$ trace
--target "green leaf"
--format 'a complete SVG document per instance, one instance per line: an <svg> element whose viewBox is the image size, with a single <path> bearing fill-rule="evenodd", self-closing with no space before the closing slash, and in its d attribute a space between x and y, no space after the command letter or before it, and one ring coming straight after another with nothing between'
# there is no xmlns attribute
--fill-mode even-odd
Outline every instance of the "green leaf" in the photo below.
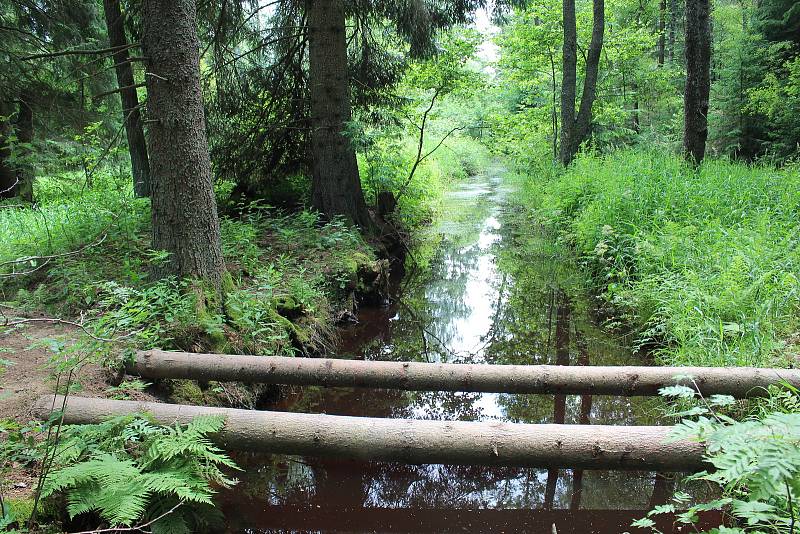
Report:
<svg viewBox="0 0 800 534"><path fill-rule="evenodd" d="M667 514L674 513L676 509L673 504L666 504L662 505L659 505L655 507L648 513L648 517L655 515Z"/></svg>
<svg viewBox="0 0 800 534"><path fill-rule="evenodd" d="M655 521L647 517L639 519L632 522L631 525L632 527L645 528L650 528L655 527L656 523Z"/></svg>
<svg viewBox="0 0 800 534"><path fill-rule="evenodd" d="M696 394L695 390L689 387L681 385L675 385L673 386L667 386L659 389L659 394L666 397L689 398L694 398Z"/></svg>
<svg viewBox="0 0 800 534"><path fill-rule="evenodd" d="M727 395L720 395L716 394L710 396L708 400L711 405L721 407L733 405L737 402L734 397Z"/></svg>

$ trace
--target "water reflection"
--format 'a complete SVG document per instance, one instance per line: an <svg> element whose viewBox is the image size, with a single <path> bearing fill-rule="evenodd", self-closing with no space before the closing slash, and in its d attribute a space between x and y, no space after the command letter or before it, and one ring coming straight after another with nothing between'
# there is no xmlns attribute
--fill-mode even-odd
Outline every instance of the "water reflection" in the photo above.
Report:
<svg viewBox="0 0 800 534"><path fill-rule="evenodd" d="M379 360L465 362L503 364L616 365L639 363L620 341L597 329L576 268L508 200L509 193L498 170L476 178L449 194L445 203L448 208L436 230L442 240L428 270L408 276L391 307L362 311L359 324L343 332L340 357ZM554 522L563 524L558 532L616 532L620 530L580 530L593 520L580 510L641 510L670 497L673 481L651 473L607 472L436 465L417 466L311 458L243 455L236 458L247 470L238 489L223 495L224 509L233 509L248 530L272 531L333 530L332 524L346 524L348 531L418 531L391 529L391 525L415 525L419 532L438 523L430 518L452 516L450 525L494 525L472 531L521 531L504 525L548 523L546 533ZM654 424L652 401L614 397L518 395L441 392L415 392L314 388L286 388L281 401L270 409L377 417L477 420L494 419L531 423L565 423ZM605 526L631 520L624 513L594 516ZM571 510L570 516L536 515L534 510ZM314 510L328 510L317 514L327 528L311 520ZM272 516L264 520L268 511L286 518L284 523Z"/></svg>

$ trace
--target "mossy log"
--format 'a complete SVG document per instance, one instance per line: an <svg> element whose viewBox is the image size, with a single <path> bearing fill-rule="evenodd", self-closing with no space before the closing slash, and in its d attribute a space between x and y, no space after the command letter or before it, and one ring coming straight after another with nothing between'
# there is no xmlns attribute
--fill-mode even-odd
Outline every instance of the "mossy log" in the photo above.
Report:
<svg viewBox="0 0 800 534"><path fill-rule="evenodd" d="M183 353L152 350L138 353L128 372L150 379L177 378L254 383L382 388L421 391L450 391L537 394L656 396L661 388L679 383L699 390L703 395L724 394L742 398L765 395L768 385L784 382L800 388L800 369L678 367L506 365L400 362Z"/></svg>
<svg viewBox="0 0 800 534"><path fill-rule="evenodd" d="M68 424L94 424L112 416L147 413L162 424L187 423L197 416L220 415L226 418L225 426L215 439L224 449L363 460L376 460L416 464L449 464L609 470L694 471L704 468L703 457L704 447L700 444L686 441L668 442L670 427L623 427L598 425L515 424L495 421L477 422L390 419L247 410L75 397L70 397L66 403L64 422ZM37 416L46 420L53 405L60 407L64 397L45 396L38 400L35 410Z"/></svg>

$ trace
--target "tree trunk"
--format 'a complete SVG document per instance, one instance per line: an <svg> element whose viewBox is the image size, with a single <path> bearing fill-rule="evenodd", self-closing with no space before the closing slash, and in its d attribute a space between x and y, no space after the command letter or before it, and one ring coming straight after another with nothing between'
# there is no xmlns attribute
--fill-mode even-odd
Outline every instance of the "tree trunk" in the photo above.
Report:
<svg viewBox="0 0 800 534"><path fill-rule="evenodd" d="M133 71L128 51L125 47L128 43L125 35L124 22L119 0L104 0L104 10L110 47L120 48L112 56L119 88L125 88L120 91L122 113L128 144L133 176L134 194L138 197L147 197L150 193L150 187L149 178L150 172L147 148L142 125L137 92L134 80Z"/></svg>
<svg viewBox="0 0 800 534"><path fill-rule="evenodd" d="M669 0L669 21L668 44L668 52L670 63L674 62L676 36L677 16L677 0Z"/></svg>
<svg viewBox="0 0 800 534"><path fill-rule="evenodd" d="M667 0L660 0L659 7L658 32L657 51L657 60L658 66L663 66L665 59L665 42L666 38L665 33L666 18Z"/></svg>
<svg viewBox="0 0 800 534"><path fill-rule="evenodd" d="M18 196L23 200L29 202L33 202L34 167L31 159L33 154L32 150L32 146L34 135L32 101L32 97L29 92L23 91L19 100L19 109L16 122L16 127L18 143L18 155L20 159L16 169L16 174L18 182Z"/></svg>
<svg viewBox="0 0 800 534"><path fill-rule="evenodd" d="M315 358L204 354L152 350L138 353L127 372L151 379L189 379L209 381L325 386L330 387L363 387L420 391L453 391L532 394L655 396L659 396L659 389L679 383L694 388L695 383L704 395L725 394L740 398L764 396L768 386L784 382L800 389L800 369L613 366L510 365L461 364L373 361ZM694 377L694 382L688 379L675 380L677 375Z"/></svg>
<svg viewBox="0 0 800 534"><path fill-rule="evenodd" d="M253 450L258 452L349 459L387 461L414 464L451 464L525 467L676 471L695 471L709 467L703 462L704 444L687 441L668 441L672 426L635 426L520 424L495 421L477 422L395 419L262 411L76 397L70 396L66 401L63 423L68 424L97 424L112 416L146 413L162 424L188 423L197 416L218 415L225 417L225 426L215 438L226 450ZM39 399L34 409L36 416L47 419L54 404L60 407L65 400L62 396L47 395Z"/></svg>
<svg viewBox="0 0 800 534"><path fill-rule="evenodd" d="M684 157L694 165L699 165L704 158L708 131L708 118L710 83L711 35L710 20L710 0L687 0L685 21L686 27L686 39L685 48L687 73L684 100Z"/></svg>
<svg viewBox="0 0 800 534"><path fill-rule="evenodd" d="M574 141L575 109L575 104L577 96L577 32L575 6L575 0L563 0L563 31L564 37L562 49L561 127L561 140L559 156L560 161L566 166L571 162L575 154L573 150Z"/></svg>
<svg viewBox="0 0 800 534"><path fill-rule="evenodd" d="M344 7L342 0L306 0L309 37L311 112L312 133L311 138L311 147L313 163L312 203L315 208L329 217L342 216L362 228L369 228L371 223L361 186L355 151L345 132L347 124L351 119L351 109Z"/></svg>
<svg viewBox="0 0 800 534"><path fill-rule="evenodd" d="M577 35L575 9L575 0L563 0L564 20L563 71L562 94L562 140L560 152L560 158L563 165L570 165L581 145L588 137L592 119L592 109L596 96L596 91L605 25L604 8L604 0L593 0L593 24L592 35L586 61L586 69L580 107L576 118L575 113L577 55Z"/></svg>
<svg viewBox="0 0 800 534"><path fill-rule="evenodd" d="M194 0L144 0L142 5L143 25L143 48L147 61L147 78L150 147L153 249L169 251L170 256L166 266L157 274L199 278L219 290L224 269L221 250L219 221L213 187L199 74L199 44L196 32L196 9Z"/></svg>
<svg viewBox="0 0 800 534"><path fill-rule="evenodd" d="M10 121L11 111L11 106L2 100L3 95L0 95L0 199L14 198L17 194L17 184L18 178L14 168L9 161L12 154L11 145L11 138L14 134L12 122Z"/></svg>

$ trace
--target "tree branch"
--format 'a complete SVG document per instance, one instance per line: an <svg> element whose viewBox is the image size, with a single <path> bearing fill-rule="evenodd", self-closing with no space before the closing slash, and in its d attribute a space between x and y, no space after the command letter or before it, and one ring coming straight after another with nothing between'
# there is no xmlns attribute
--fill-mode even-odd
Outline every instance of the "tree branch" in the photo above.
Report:
<svg viewBox="0 0 800 534"><path fill-rule="evenodd" d="M53 58L71 55L88 55L109 54L123 50L140 46L140 43L133 43L122 46L112 47L101 49L75 49L29 55L19 58L24 61L47 58Z"/></svg>
<svg viewBox="0 0 800 534"><path fill-rule="evenodd" d="M93 100L98 100L104 97L125 91L131 89L136 89L147 86L144 82L140 83L137 83L130 85L122 87L118 87L118 88L101 93L92 97Z"/></svg>

